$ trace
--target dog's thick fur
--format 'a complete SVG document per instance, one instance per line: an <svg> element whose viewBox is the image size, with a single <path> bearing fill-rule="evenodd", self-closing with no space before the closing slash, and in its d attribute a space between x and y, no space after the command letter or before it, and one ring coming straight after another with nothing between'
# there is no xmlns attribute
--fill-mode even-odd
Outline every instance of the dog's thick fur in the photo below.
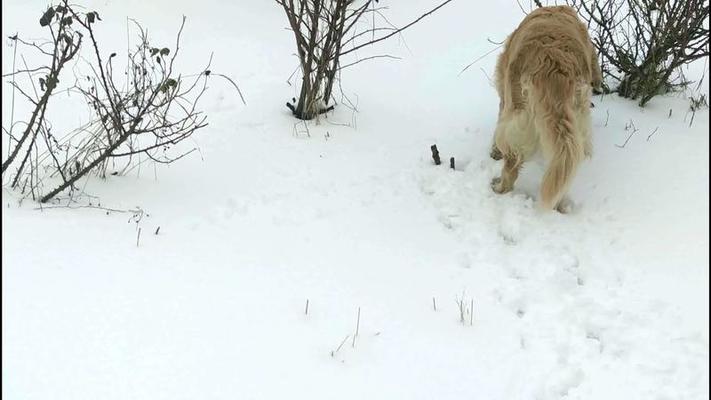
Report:
<svg viewBox="0 0 711 400"><path fill-rule="evenodd" d="M505 159L501 177L493 180L492 187L495 192L504 193L512 190L522 164L530 159L540 148L548 164L541 186L541 205L547 209L561 209L569 186L578 166L583 159L591 154L591 138L590 105L591 87L598 87L601 82L601 75L594 48L584 25L577 16L573 8L566 6L541 7L526 16L519 26L506 40L504 51L499 57L496 69L496 86L500 98L498 119L491 157Z"/></svg>

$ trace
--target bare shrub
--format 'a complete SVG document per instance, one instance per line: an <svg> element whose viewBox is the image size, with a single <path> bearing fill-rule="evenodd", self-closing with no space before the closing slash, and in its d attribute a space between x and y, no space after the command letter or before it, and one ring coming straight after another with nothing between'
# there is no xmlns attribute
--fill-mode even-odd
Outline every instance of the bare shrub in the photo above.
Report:
<svg viewBox="0 0 711 400"><path fill-rule="evenodd" d="M196 149L171 154L171 148L188 138L196 131L207 126L206 116L196 107L205 92L210 74L209 64L199 73L187 76L175 72L174 65L180 49L180 40L185 22L184 16L173 48L152 46L144 29L136 22L139 40L136 46L126 54L127 68L115 69L117 52L103 57L94 27L100 18L97 12L78 12L65 0L60 5L49 8L40 21L50 32L52 39L44 47L22 41L18 36L14 38L16 44L32 47L51 59L50 66L13 71L12 75L48 71L40 80L42 95L33 96L13 81L14 88L22 93L35 107L21 136L15 139L12 126L3 130L9 137L13 150L2 165L3 173L18 160L16 155L24 151L24 156L12 180L12 187L20 187L23 192L44 203L66 189L73 191L78 180L92 173L105 177L108 164L124 160L124 168L114 174L125 172L137 156L159 163L171 163ZM75 76L76 81L66 92L81 95L91 111L91 122L62 136L54 135L44 114L63 66L78 53L86 36L91 56L84 55L82 59L87 62L87 75ZM44 191L44 182L57 180L52 190Z"/></svg>
<svg viewBox="0 0 711 400"><path fill-rule="evenodd" d="M337 75L343 69L363 61L378 58L396 58L390 55L376 55L357 60L344 65L341 62L344 57L358 50L394 36L413 25L451 1L446 0L400 29L392 26L382 14L385 7L377 6L378 0L275 0L283 9L286 14L290 28L294 34L302 77L299 99L294 99L294 103L286 103L297 119L309 120L332 109L334 105L329 105ZM368 19L370 16L371 26L365 30L359 22Z"/></svg>
<svg viewBox="0 0 711 400"><path fill-rule="evenodd" d="M37 140L39 136L47 141L50 135L45 118L50 99L58 85L60 75L68 62L75 58L82 44L82 35L72 27L73 17L65 1L64 5L48 8L40 19L40 25L47 28L50 32L52 41L40 44L25 41L17 35L10 37L16 46L23 45L50 59L47 64L33 69L25 68L3 75L3 78L12 77L10 84L32 104L32 110L28 120L24 124L24 128L18 137L12 134L16 125L13 120L8 128L3 128L3 132L8 136L9 153L7 158L2 164L2 174L16 161L18 155L22 154L16 174L12 181L12 187L17 186L29 163L30 168L33 161L31 158L33 150L36 150ZM20 87L15 78L22 74L27 74L32 82L33 93ZM37 74L41 95L37 90L34 84L34 78Z"/></svg>
<svg viewBox="0 0 711 400"><path fill-rule="evenodd" d="M566 0L567 4L577 9L579 14L587 23L600 58L604 76L607 83L604 90L608 92L616 92L623 97L637 100L640 106L647 104L654 96L687 86L690 82L684 76L681 67L709 55L709 0ZM542 6L541 1L536 1L537 6Z"/></svg>

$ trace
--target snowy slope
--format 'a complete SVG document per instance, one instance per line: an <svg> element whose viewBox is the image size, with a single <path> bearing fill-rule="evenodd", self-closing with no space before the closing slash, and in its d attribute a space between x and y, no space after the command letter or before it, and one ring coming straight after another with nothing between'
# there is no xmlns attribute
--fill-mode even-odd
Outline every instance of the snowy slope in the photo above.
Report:
<svg viewBox="0 0 711 400"><path fill-rule="evenodd" d="M183 13L187 16L183 66L194 71L214 52L213 70L233 76L245 93L248 105L243 107L230 85L215 79L204 105L211 125L194 137L202 152L168 167L148 167L125 176L88 180L85 188L107 208L146 210L139 222L128 213L89 209L43 209L3 189L2 298L2 394L9 399L688 399L709 399L708 260L708 111L698 112L690 128L684 97L655 98L645 110L616 97L596 98L593 114L595 154L582 168L570 194L578 206L571 216L538 212L534 206L542 165L526 166L513 192L499 197L488 185L502 165L487 156L499 101L485 74L492 75L495 53L458 76L467 63L493 48L485 39L502 40L522 16L517 6L503 2L482 7L463 0L454 2L403 36L361 55L386 52L403 57L402 61L363 63L344 75L344 91L358 106L358 114L341 106L325 120L305 126L291 118L284 104L297 90L285 82L295 67L291 37L279 8L268 0L185 2L127 0L87 4L103 17L102 33L107 47L125 48L125 16L138 17L159 40L171 40ZM45 3L3 2L3 36L22 29L22 18L34 20ZM404 24L432 2L415 0L389 6L393 23ZM444 158L456 157L457 170L432 166L428 146L436 143ZM461 322L459 300L468 308L473 299L474 315ZM620 149L632 131L624 130L631 120L639 131ZM3 48L3 72L9 67ZM361 318L354 343L358 309Z"/></svg>

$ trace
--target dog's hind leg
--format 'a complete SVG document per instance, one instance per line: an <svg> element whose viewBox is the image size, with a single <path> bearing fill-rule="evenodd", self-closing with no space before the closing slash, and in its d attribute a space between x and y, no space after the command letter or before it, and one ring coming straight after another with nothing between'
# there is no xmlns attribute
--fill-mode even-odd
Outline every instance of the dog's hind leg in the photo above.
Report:
<svg viewBox="0 0 711 400"><path fill-rule="evenodd" d="M531 123L530 114L522 110L504 110L501 114L496 128L494 148L499 152L504 161L504 165L502 169L501 176L492 180L491 185L493 190L499 194L511 191L518 177L519 171L524 161L534 152L537 140L534 129Z"/></svg>
<svg viewBox="0 0 711 400"><path fill-rule="evenodd" d="M513 189L514 184L518 177L522 162L522 158L513 153L503 154L504 161L504 165L502 169L501 175L499 178L495 178L492 182L492 188L494 192L501 194L509 192Z"/></svg>
<svg viewBox="0 0 711 400"><path fill-rule="evenodd" d="M492 159L496 160L500 160L504 157L501 151L497 146L496 141L496 137L494 137L489 154ZM500 99L499 105L499 109L498 116L500 122L504 106L504 101Z"/></svg>

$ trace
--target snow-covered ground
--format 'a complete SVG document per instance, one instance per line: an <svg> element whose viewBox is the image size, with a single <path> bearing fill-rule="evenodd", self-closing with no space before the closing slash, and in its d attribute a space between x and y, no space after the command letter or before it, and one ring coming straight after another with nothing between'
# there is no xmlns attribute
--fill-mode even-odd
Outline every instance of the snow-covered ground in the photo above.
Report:
<svg viewBox="0 0 711 400"><path fill-rule="evenodd" d="M501 41L523 16L515 3L455 1L396 39L360 55L388 52L404 59L360 64L344 75L344 90L358 106L358 114L342 106L318 124L298 124L283 105L297 90L285 82L296 66L291 35L278 5L268 0L177 2L165 0L85 1L103 17L100 33L107 47L125 48L126 16L138 18L158 40L171 41L183 14L188 16L183 45L183 68L197 70L214 51L213 70L232 76L245 92L247 107L225 81L214 80L203 104L211 125L194 136L201 152L172 165L87 181L85 189L107 208L145 211L139 221L130 213L90 209L44 208L2 189L2 395L8 399L679 399L709 399L709 254L709 111L698 112L691 128L684 96L656 98L645 109L613 96L593 99L594 157L584 164L570 192L577 210L569 215L539 212L534 205L543 166L526 165L513 193L496 196L488 185L502 165L487 156L499 101L490 82L496 51L459 76L462 67L494 47L486 39ZM3 1L3 37L38 19L45 2ZM434 2L412 0L389 5L391 21L402 25ZM457 170L432 165L429 146L436 143L444 159L456 158ZM81 113L66 113L56 116L71 124L81 121ZM638 130L622 148L631 133L630 120ZM4 45L3 73L9 69Z"/></svg>

